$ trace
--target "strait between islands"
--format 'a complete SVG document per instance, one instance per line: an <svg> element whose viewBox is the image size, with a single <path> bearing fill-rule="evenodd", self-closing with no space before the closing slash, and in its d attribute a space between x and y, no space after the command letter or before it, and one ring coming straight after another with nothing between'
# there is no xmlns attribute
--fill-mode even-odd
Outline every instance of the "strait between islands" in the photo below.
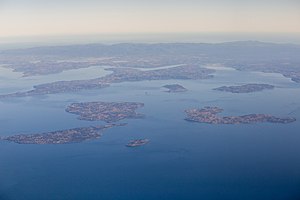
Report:
<svg viewBox="0 0 300 200"><path fill-rule="evenodd" d="M21 144L62 144L83 142L83 141L96 139L101 137L102 133L105 129L111 128L117 126L123 126L127 124L108 124L103 126L96 126L76 128L43 133L29 134L19 134L0 138L0 140L4 140ZM144 103L130 102L117 103L115 102L86 102L84 103L74 103L67 107L65 111L79 115L79 120L101 120L107 122L113 122L128 118L139 118L144 115L136 113L136 109L144 106ZM214 124L246 124L267 122L272 123L281 123L285 124L294 122L297 119L290 117L281 118L266 114L253 114L238 116L217 116L224 110L218 107L205 107L201 109L189 109L185 110L187 116L186 121ZM126 146L130 147L140 146L149 143L148 139L131 140Z"/></svg>

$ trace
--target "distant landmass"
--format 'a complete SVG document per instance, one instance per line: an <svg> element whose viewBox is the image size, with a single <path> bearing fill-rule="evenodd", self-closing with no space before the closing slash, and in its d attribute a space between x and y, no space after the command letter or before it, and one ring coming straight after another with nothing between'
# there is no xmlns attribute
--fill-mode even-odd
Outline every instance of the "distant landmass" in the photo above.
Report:
<svg viewBox="0 0 300 200"><path fill-rule="evenodd" d="M261 91L266 90L274 89L275 87L275 86L267 84L244 84L246 85L236 86L224 86L213 89L215 90L227 92L236 93L249 93Z"/></svg>
<svg viewBox="0 0 300 200"><path fill-rule="evenodd" d="M238 42L231 42L214 44L196 43L171 43L149 44L142 44L126 43L109 45L97 44L43 47L6 50L0 51L0 63L18 72L22 72L26 76L43 75L61 72L65 70L84 68L98 65L115 67L150 68L181 64L202 66L210 64L219 64L241 70L279 73L291 79L292 81L300 83L300 45L288 44L280 44L266 43L254 41L242 41Z"/></svg>
<svg viewBox="0 0 300 200"><path fill-rule="evenodd" d="M260 123L264 122L275 123L284 123L282 124L291 123L297 120L296 119L291 117L287 117L281 118L266 114L251 114L239 116L227 116L223 117L217 115L223 111L224 110L218 107L205 107L201 109L189 109L185 110L187 116L186 120L188 121L204 123L215 124L243 124Z"/></svg>

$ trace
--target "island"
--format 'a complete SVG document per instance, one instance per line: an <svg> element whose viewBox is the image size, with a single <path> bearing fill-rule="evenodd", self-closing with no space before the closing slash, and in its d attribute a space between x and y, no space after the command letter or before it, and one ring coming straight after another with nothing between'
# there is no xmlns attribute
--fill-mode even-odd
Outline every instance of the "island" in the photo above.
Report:
<svg viewBox="0 0 300 200"><path fill-rule="evenodd" d="M96 139L101 137L103 131L106 129L116 126L123 126L126 124L107 124L109 125L99 126L83 127L64 130L60 130L51 132L44 133L28 134L21 134L4 137L1 138L1 140L5 140L10 142L14 142L20 144L61 144L76 143L83 142L83 141Z"/></svg>
<svg viewBox="0 0 300 200"><path fill-rule="evenodd" d="M107 87L114 83L131 82L149 80L166 80L175 79L190 80L205 79L212 78L214 70L203 68L199 66L195 65L186 66L186 65L179 66L163 69L150 70L144 71L136 69L130 68L108 68L105 70L112 71L112 73L103 77L93 79L83 80L61 81L37 85L31 90L26 91L0 95L0 98L17 97L22 97L40 95L62 93L74 92L82 90L93 89L99 89Z"/></svg>
<svg viewBox="0 0 300 200"><path fill-rule="evenodd" d="M243 124L260 123L264 122L275 123L284 123L282 124L291 123L297 120L296 119L291 117L287 117L281 118L266 114L251 114L239 116L227 116L223 117L217 115L223 111L224 110L218 107L205 107L201 109L189 109L185 110L187 117L185 120L193 122L205 123L214 124Z"/></svg>
<svg viewBox="0 0 300 200"><path fill-rule="evenodd" d="M171 93L182 92L186 92L187 90L186 88L181 85L177 84L172 84L168 85L164 85L163 87L168 89L168 91L165 91Z"/></svg>
<svg viewBox="0 0 300 200"><path fill-rule="evenodd" d="M66 108L66 112L68 112L74 114L79 115L79 119L82 120L94 121L99 120L107 122L115 122L123 119L136 118L140 118L145 116L136 112L137 109L143 107L144 105L143 103L133 102L84 102L82 103L73 103Z"/></svg>
<svg viewBox="0 0 300 200"><path fill-rule="evenodd" d="M136 147L144 145L148 143L149 143L150 140L148 139L135 139L137 140L132 140L127 144L125 145L128 147Z"/></svg>
<svg viewBox="0 0 300 200"><path fill-rule="evenodd" d="M239 86L224 86L212 89L215 90L227 92L236 93L249 93L261 91L266 90L274 89L275 87L275 86L267 84L257 84L253 83L255 84L247 84Z"/></svg>

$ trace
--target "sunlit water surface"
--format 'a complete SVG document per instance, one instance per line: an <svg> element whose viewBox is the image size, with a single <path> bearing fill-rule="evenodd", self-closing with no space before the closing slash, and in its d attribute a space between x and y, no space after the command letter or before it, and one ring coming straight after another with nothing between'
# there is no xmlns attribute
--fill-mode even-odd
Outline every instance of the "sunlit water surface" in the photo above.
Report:
<svg viewBox="0 0 300 200"><path fill-rule="evenodd" d="M213 79L191 81L186 80L147 81L113 84L107 88L76 93L7 99L0 100L0 136L24 133L37 133L100 124L104 122L79 121L77 117L64 111L67 105L74 102L95 101L132 101L145 103L145 107L137 111L145 115L144 119L130 119L121 121L129 124L123 127L115 127L106 131L100 139L81 143L62 145L22 145L0 141L0 200L22 199L39 200L67 199L78 200L86 199L125 200L181 199L230 200L300 199L300 85L278 74L269 74L253 72L243 72L218 68ZM224 108L222 115L240 115L252 113L267 113L279 116L295 117L299 120L291 124L270 124L266 123L245 125L214 125L186 122L184 109L204 106L218 106ZM20 74L4 68L0 68L0 94L30 89L33 85L58 80L87 79L107 75L103 67L91 67L85 69L73 70L53 75L22 78ZM211 90L219 86L245 83L266 83L275 85L277 89L247 94L233 94ZM166 93L161 87L166 84L180 83L190 91L183 93ZM124 145L130 140L138 138L150 138L150 144L137 148L128 148Z"/></svg>

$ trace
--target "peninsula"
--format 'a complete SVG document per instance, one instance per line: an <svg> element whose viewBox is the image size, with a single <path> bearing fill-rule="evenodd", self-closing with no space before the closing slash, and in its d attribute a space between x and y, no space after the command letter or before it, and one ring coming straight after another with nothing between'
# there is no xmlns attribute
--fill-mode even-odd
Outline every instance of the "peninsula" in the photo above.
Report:
<svg viewBox="0 0 300 200"><path fill-rule="evenodd" d="M143 107L144 105L143 103L131 102L120 102L122 103L114 102L86 102L82 103L74 103L70 105L66 108L66 112L67 112L78 115L80 120L96 121L99 120L107 122L115 122L123 119L134 118L139 118L143 117L143 115L136 112L137 109Z"/></svg>
<svg viewBox="0 0 300 200"><path fill-rule="evenodd" d="M246 85L236 86L224 86L213 89L215 90L227 92L236 93L249 93L261 91L266 90L274 89L275 87L275 86L267 84L244 84Z"/></svg>
<svg viewBox="0 0 300 200"><path fill-rule="evenodd" d="M239 116L227 116L223 117L217 115L223 111L224 110L218 107L205 107L201 109L189 109L185 110L187 117L185 120L193 122L205 123L214 124L243 124L260 123L264 122L275 123L284 123L282 124L291 123L297 120L296 119L291 117L289 117L281 118L266 114L251 114Z"/></svg>
<svg viewBox="0 0 300 200"><path fill-rule="evenodd" d="M106 129L116 126L122 126L126 124L107 124L109 125L101 126L97 126L85 127L69 129L65 130L61 130L50 132L45 133L29 134L21 134L0 138L3 140L14 142L20 144L61 144L76 143L83 142L83 141L96 139L101 137L103 131Z"/></svg>
<svg viewBox="0 0 300 200"><path fill-rule="evenodd" d="M163 87L168 89L169 90L165 92L168 92L172 93L181 92L186 92L187 90L186 88L181 85L177 84L172 84L168 85L164 85Z"/></svg>
<svg viewBox="0 0 300 200"><path fill-rule="evenodd" d="M17 97L24 97L29 96L50 94L72 92L89 89L98 89L106 87L113 83L129 82L149 80L166 80L175 79L190 80L205 79L212 78L214 70L203 68L199 66L195 65L186 66L185 64L181 66L173 67L164 69L160 69L144 71L131 68L113 68L105 69L113 72L114 73L99 78L84 80L60 81L49 83L37 85L31 90L27 91L0 95L0 98Z"/></svg>

